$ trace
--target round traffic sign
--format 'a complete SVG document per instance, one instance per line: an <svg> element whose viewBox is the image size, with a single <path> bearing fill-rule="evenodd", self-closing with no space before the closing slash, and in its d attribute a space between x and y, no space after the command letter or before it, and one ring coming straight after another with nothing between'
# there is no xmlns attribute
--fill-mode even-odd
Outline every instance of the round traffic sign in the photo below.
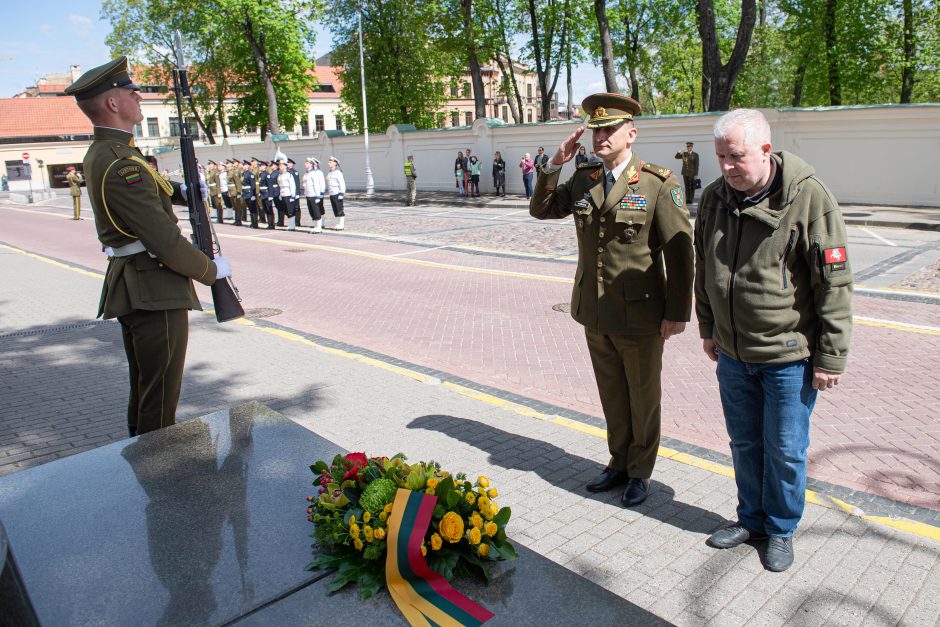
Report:
<svg viewBox="0 0 940 627"><path fill-rule="evenodd" d="M29 158L30 156L28 152L23 152L22 155L22 159L25 160L29 160Z"/></svg>

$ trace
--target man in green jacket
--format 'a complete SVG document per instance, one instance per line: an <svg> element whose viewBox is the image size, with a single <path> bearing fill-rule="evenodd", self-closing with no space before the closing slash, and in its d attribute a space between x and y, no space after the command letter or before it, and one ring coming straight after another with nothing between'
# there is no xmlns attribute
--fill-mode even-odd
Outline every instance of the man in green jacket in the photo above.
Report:
<svg viewBox="0 0 940 627"><path fill-rule="evenodd" d="M94 139L83 161L99 242L108 248L109 260L97 316L118 319L121 325L124 347L129 366L131 389L126 415L131 437L174 424L188 340L188 309L202 309L193 286L193 279L210 287L217 279L232 275L228 261L220 256L211 260L180 233L171 203L187 204L178 184L167 181L147 163L134 143L132 128L142 120L139 89L129 77L126 56L88 71L64 91L75 97L79 107L94 125Z"/></svg>
<svg viewBox="0 0 940 627"><path fill-rule="evenodd" d="M693 258L690 223L682 189L670 170L642 161L632 148L638 134L632 118L641 112L639 102L617 93L600 93L586 97L581 106L590 116L587 127L593 129L592 146L600 161L580 163L567 182L559 183L561 166L576 156L585 127L579 127L542 167L530 205L530 214L539 219L558 219L573 215L580 252L571 302L571 316L584 327L607 426L610 461L599 477L586 486L589 492L603 492L625 484L620 503L630 508L646 500L660 440L661 418L661 375L664 340L683 331L691 313Z"/></svg>
<svg viewBox="0 0 940 627"><path fill-rule="evenodd" d="M742 109L724 115L714 124L715 146L722 177L709 185L702 194L695 226L696 271L695 282L696 310L704 351L717 365L717 377L732 452L738 495L737 522L714 533L707 543L716 548L731 548L749 540L767 539L761 546L764 568L780 573L793 563L792 538L804 510L809 421L818 393L836 386L846 365L852 326L852 274L847 254L845 225L836 200L807 163L789 152L772 153L770 125L759 111Z"/></svg>

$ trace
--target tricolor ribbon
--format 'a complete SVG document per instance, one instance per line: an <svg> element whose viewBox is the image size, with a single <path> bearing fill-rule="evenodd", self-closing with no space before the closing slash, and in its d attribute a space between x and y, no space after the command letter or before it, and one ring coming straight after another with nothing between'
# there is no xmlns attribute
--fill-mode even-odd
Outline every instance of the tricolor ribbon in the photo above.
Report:
<svg viewBox="0 0 940 627"><path fill-rule="evenodd" d="M388 524L386 575L387 585L392 597L399 609L412 626L430 627L434 625L445 627L470 626L481 625L492 618L494 614L454 589L442 575L430 569L421 553L421 548L425 534L430 524L437 497L421 492L398 489Z"/></svg>

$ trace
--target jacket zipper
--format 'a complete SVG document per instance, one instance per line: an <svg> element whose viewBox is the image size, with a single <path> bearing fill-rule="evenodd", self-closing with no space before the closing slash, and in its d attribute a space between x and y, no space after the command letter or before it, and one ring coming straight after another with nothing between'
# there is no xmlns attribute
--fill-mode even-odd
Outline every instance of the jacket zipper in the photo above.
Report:
<svg viewBox="0 0 940 627"><path fill-rule="evenodd" d="M782 264L782 270L783 288L786 289L788 284L787 277L787 260L793 246L796 234L796 230L791 230L788 242L784 254Z"/></svg>
<svg viewBox="0 0 940 627"><path fill-rule="evenodd" d="M737 214L737 233L731 273L729 280L729 314L733 338L733 342L734 358L739 361L738 348L738 336L734 319L734 285L738 262L738 257L743 228L742 223L741 216Z"/></svg>

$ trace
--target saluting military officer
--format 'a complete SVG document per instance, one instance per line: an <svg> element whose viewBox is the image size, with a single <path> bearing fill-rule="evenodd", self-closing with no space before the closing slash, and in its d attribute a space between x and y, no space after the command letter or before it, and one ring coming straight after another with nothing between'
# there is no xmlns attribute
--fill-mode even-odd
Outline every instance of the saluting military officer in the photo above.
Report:
<svg viewBox="0 0 940 627"><path fill-rule="evenodd" d="M130 370L130 392L127 415L130 436L173 425L179 396L188 339L188 309L201 309L192 280L211 286L218 279L232 275L228 261L221 256L212 261L180 233L171 203L187 204L178 184L167 181L148 165L135 145L131 129L142 120L139 89L129 77L127 57L122 57L88 71L64 91L75 96L79 108L94 123L94 140L83 161L99 242L111 249L97 316L118 319L121 325L124 347Z"/></svg>
<svg viewBox="0 0 940 627"><path fill-rule="evenodd" d="M593 149L602 162L582 162L567 182L559 183L560 168L577 154L585 127L579 127L561 145L540 173L530 205L530 215L540 219L561 219L573 214L579 246L579 258L571 304L571 316L584 327L607 425L610 460L603 473L586 487L591 492L603 492L625 484L620 503L630 508L646 500L660 440L661 372L664 340L683 331L692 311L693 259L690 223L683 190L670 170L643 161L631 150L638 134L632 119L642 111L638 102L617 93L597 93L586 98L581 106L589 116L587 127L593 129Z"/></svg>
<svg viewBox="0 0 940 627"><path fill-rule="evenodd" d="M683 180L688 203L694 202L694 192L695 188L694 183L699 171L699 155L693 149L694 143L690 141L686 143L686 151L676 153L675 158L682 161L681 175Z"/></svg>
<svg viewBox="0 0 940 627"><path fill-rule="evenodd" d="M66 179L69 185L70 193L73 200L74 220L80 220L81 188L81 184L85 181L82 177L76 170L74 166L69 166L67 169L68 173Z"/></svg>

